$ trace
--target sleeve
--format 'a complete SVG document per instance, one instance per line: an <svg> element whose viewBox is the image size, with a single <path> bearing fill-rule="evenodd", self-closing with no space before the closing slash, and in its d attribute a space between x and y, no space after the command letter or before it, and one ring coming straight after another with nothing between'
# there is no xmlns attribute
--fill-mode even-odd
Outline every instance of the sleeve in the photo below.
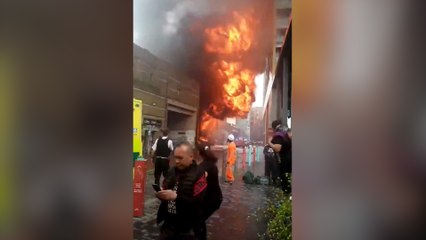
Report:
<svg viewBox="0 0 426 240"><path fill-rule="evenodd" d="M272 140L271 142L274 144L278 144L282 146L284 145L284 140L283 138L279 136L275 136Z"/></svg>
<svg viewBox="0 0 426 240"><path fill-rule="evenodd" d="M163 190L167 190L168 189L167 186L167 182L166 178L164 178L161 186Z"/></svg>
<svg viewBox="0 0 426 240"><path fill-rule="evenodd" d="M169 139L168 144L169 149L172 151L174 150L173 141Z"/></svg>
<svg viewBox="0 0 426 240"><path fill-rule="evenodd" d="M205 220L209 218L215 211L219 209L222 203L223 199L222 191L221 190L219 180L218 170L217 166L213 166L215 167L212 167L208 177L207 178L209 190L211 193L206 201L207 204L205 208L204 214L204 218Z"/></svg>
<svg viewBox="0 0 426 240"><path fill-rule="evenodd" d="M154 144L153 143L152 150L155 151L156 151L158 139L157 138Z"/></svg>
<svg viewBox="0 0 426 240"><path fill-rule="evenodd" d="M220 185L219 180L219 172L217 166L213 167L210 174L211 174L211 179L210 186L214 189L215 189L218 194L220 194L220 198L222 198L221 193ZM209 177L208 175L207 179Z"/></svg>

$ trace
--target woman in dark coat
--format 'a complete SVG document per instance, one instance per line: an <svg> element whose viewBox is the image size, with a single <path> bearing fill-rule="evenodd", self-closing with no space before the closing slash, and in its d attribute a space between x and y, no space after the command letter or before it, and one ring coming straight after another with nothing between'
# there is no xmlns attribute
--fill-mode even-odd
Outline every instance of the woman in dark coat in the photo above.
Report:
<svg viewBox="0 0 426 240"><path fill-rule="evenodd" d="M204 199L201 228L198 235L201 240L207 239L206 221L215 211L219 209L223 198L221 189L219 184L219 180L217 163L218 159L209 148L208 146L204 145L199 145L198 148L199 154L202 161L199 165L200 171L203 171L207 173L207 187L206 194Z"/></svg>

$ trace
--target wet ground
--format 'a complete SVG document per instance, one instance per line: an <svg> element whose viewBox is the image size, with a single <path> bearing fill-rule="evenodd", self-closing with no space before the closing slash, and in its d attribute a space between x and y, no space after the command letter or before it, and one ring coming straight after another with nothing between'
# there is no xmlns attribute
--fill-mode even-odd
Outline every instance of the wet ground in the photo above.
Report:
<svg viewBox="0 0 426 240"><path fill-rule="evenodd" d="M236 166L235 177L235 181L233 185L226 184L222 175L224 171L223 159L227 156L221 152L216 152L220 158L218 165L224 199L220 209L210 217L207 223L208 227L208 239L217 240L237 239L242 240L254 240L258 239L257 234L265 231L266 225L261 219L257 220L256 212L258 208L262 208L271 189L269 186L255 185L247 185L242 181L242 177L245 171L250 170L256 175L262 176L264 172L264 167L263 154L257 153L249 153L243 154L241 149L238 149L238 160ZM145 240L156 239L159 234L159 229L155 222L157 211L160 201L154 197L154 191L151 186L153 179L153 175L151 171L148 175L145 196L145 213L143 217L134 219L134 239L141 239Z"/></svg>

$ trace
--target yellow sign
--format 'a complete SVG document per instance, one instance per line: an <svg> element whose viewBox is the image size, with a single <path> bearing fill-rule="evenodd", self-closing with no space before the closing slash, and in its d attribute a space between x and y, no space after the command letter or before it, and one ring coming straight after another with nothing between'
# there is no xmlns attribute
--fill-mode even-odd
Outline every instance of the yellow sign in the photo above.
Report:
<svg viewBox="0 0 426 240"><path fill-rule="evenodd" d="M142 101L134 98L133 101L133 151L134 153L138 152L140 156L141 155L142 155L142 106Z"/></svg>
<svg viewBox="0 0 426 240"><path fill-rule="evenodd" d="M15 129L14 121L15 113L11 103L15 103L17 101L13 98L16 87L14 77L13 63L3 51L0 57L0 136L0 229L5 230L5 237L8 233L8 230L15 229L13 225L16 221L16 199L15 191L17 189L15 176L14 172L18 170L14 158L15 141L14 137L16 136L12 129Z"/></svg>

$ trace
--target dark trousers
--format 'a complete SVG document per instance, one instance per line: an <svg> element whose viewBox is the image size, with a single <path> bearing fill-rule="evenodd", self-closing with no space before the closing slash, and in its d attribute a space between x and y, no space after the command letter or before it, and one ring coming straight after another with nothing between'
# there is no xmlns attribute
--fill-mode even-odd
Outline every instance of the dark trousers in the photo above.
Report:
<svg viewBox="0 0 426 240"><path fill-rule="evenodd" d="M160 185L160 179L162 173L163 175L163 177L166 178L169 170L169 159L161 158L156 158L155 165L154 175L155 179L155 184Z"/></svg>
<svg viewBox="0 0 426 240"><path fill-rule="evenodd" d="M275 159L265 158L265 176L269 178L268 179L275 181L278 177L279 173L279 166Z"/></svg>
<svg viewBox="0 0 426 240"><path fill-rule="evenodd" d="M219 205L215 204L210 204L208 205L212 207L209 207L205 209L201 219L205 219L203 220L199 223L199 227L194 228L196 229L195 233L197 238L197 240L207 240L207 229L206 222L215 211L219 209L220 205L221 201L219 204Z"/></svg>
<svg viewBox="0 0 426 240"><path fill-rule="evenodd" d="M164 223L161 227L160 233L159 240L198 240L195 235L194 231L193 230L183 231L179 231L174 227L166 223Z"/></svg>
<svg viewBox="0 0 426 240"><path fill-rule="evenodd" d="M282 161L280 165L280 170L281 186L283 191L288 194L291 194L291 171L292 173L291 161Z"/></svg>
<svg viewBox="0 0 426 240"><path fill-rule="evenodd" d="M201 240L207 240L207 229L205 221L200 224L200 229L198 233L197 234L198 239Z"/></svg>
<svg viewBox="0 0 426 240"><path fill-rule="evenodd" d="M291 173L287 173L283 172L281 175L281 183L282 191L283 191L288 194L291 194L291 182L290 177L291 179Z"/></svg>

